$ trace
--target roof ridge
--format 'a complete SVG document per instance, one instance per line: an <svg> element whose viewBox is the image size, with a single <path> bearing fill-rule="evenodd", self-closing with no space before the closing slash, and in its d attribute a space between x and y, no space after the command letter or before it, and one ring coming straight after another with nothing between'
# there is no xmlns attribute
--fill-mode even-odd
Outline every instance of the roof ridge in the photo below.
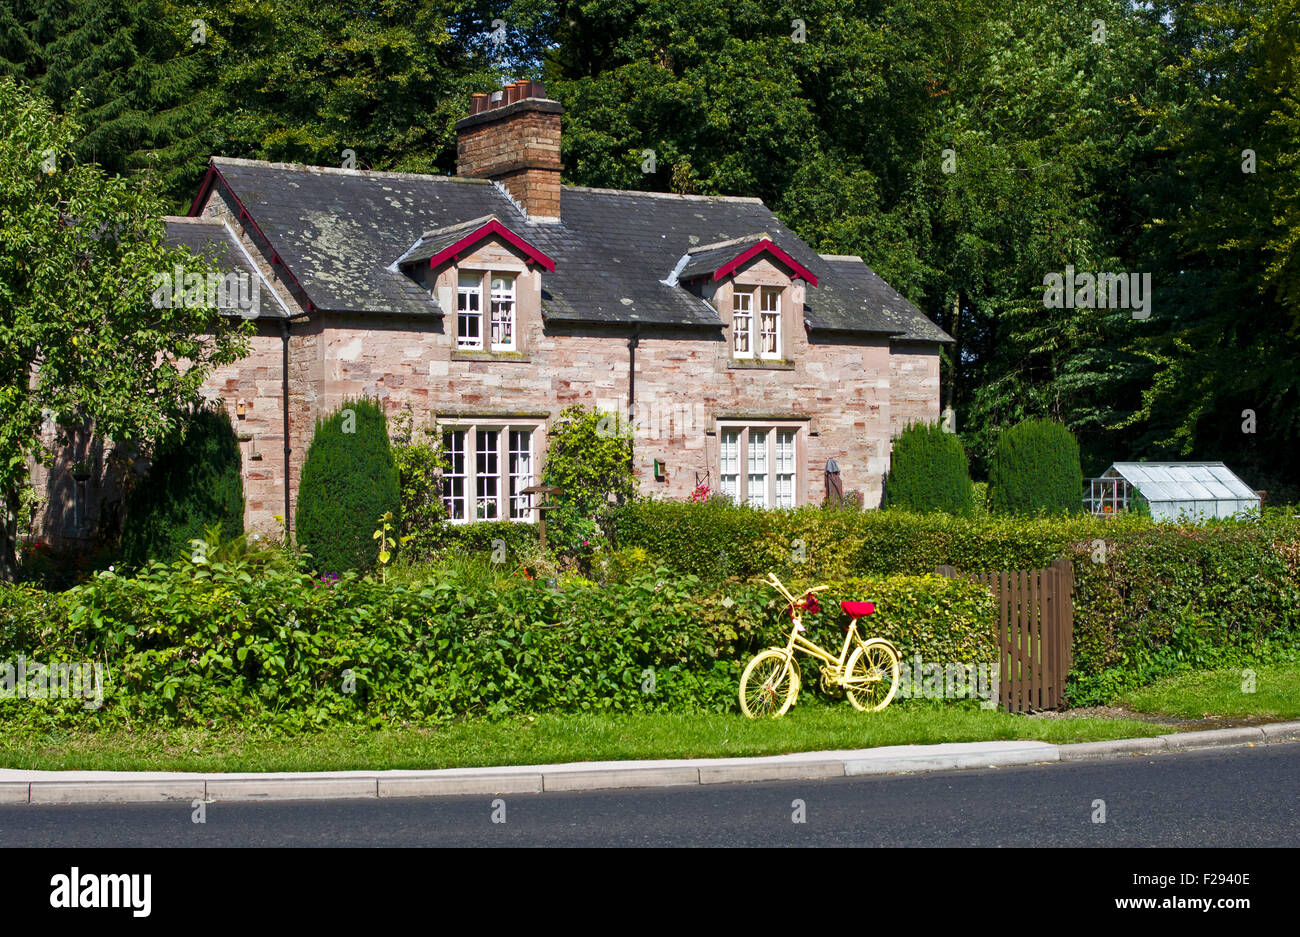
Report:
<svg viewBox="0 0 1300 937"><path fill-rule="evenodd" d="M565 185L562 189L600 194L622 195L629 196L644 196L657 198L707 201L720 201L744 203L764 204L761 198L751 197L716 195L703 195L668 193L636 190L622 190L581 186Z"/></svg>
<svg viewBox="0 0 1300 937"><path fill-rule="evenodd" d="M710 244L694 246L688 249L687 254L692 255L700 254L733 246L765 240L771 240L771 236L766 232L761 232Z"/></svg>
<svg viewBox="0 0 1300 937"><path fill-rule="evenodd" d="M206 225L221 225L221 220L214 218L208 218L200 216L185 216L163 215L162 220L166 223L182 223Z"/></svg>
<svg viewBox="0 0 1300 937"><path fill-rule="evenodd" d="M421 240L442 235L473 226L480 226L494 221L504 224L494 212L476 218L429 230L421 234Z"/></svg>
<svg viewBox="0 0 1300 937"><path fill-rule="evenodd" d="M209 160L215 165L248 166L365 178L386 178L410 180L424 180L485 185L490 184L489 180L439 174L435 173L417 173L375 170L349 169L288 162L275 162L213 155Z"/></svg>
<svg viewBox="0 0 1300 937"><path fill-rule="evenodd" d="M856 262L865 264L865 260L861 256L857 255L819 254L817 255L822 259L828 261L833 261Z"/></svg>

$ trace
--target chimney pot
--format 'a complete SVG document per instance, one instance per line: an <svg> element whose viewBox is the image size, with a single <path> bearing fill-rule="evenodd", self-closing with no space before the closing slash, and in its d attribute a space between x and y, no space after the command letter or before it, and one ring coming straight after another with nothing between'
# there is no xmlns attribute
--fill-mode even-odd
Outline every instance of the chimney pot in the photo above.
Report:
<svg viewBox="0 0 1300 937"><path fill-rule="evenodd" d="M476 93L472 95L470 114L477 114L486 110L489 105L487 93Z"/></svg>
<svg viewBox="0 0 1300 937"><path fill-rule="evenodd" d="M505 104L509 105L515 103L519 98L518 94L519 90L516 84L511 84L506 86L505 91Z"/></svg>

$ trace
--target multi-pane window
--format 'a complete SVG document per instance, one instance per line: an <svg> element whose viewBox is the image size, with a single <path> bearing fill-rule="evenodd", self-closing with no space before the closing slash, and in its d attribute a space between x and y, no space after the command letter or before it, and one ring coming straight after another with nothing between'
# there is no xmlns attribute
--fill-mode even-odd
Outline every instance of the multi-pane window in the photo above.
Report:
<svg viewBox="0 0 1300 937"><path fill-rule="evenodd" d="M492 275L491 280L491 347L495 350L513 350L515 346L515 323L516 315L515 278L511 276Z"/></svg>
<svg viewBox="0 0 1300 937"><path fill-rule="evenodd" d="M476 491L476 520L495 520L499 518L499 506L501 483L499 464L500 432L496 430L477 430L475 469Z"/></svg>
<svg viewBox="0 0 1300 937"><path fill-rule="evenodd" d="M461 274L458 279L457 308L458 327L457 336L457 346L463 348L483 348L482 311L482 275L472 274Z"/></svg>
<svg viewBox="0 0 1300 937"><path fill-rule="evenodd" d="M795 434L793 430L778 429L775 433L775 469L774 506L779 508L795 506L795 479L796 475Z"/></svg>
<svg viewBox="0 0 1300 937"><path fill-rule="evenodd" d="M504 519L530 521L536 519L528 497L521 492L535 483L534 436L537 426L477 425L449 427L443 431L443 444L448 466L443 472L442 495L450 521L461 523Z"/></svg>
<svg viewBox="0 0 1300 937"><path fill-rule="evenodd" d="M762 358L781 358L780 313L780 291L773 289L762 289L759 322L759 351Z"/></svg>
<svg viewBox="0 0 1300 937"><path fill-rule="evenodd" d="M748 434L747 457L747 504L757 507L767 507L769 503L768 498L768 430L750 430Z"/></svg>
<svg viewBox="0 0 1300 937"><path fill-rule="evenodd" d="M509 430L509 446L510 520L531 520L530 497L521 492L532 484L532 432L527 430Z"/></svg>
<svg viewBox="0 0 1300 937"><path fill-rule="evenodd" d="M732 298L733 310L732 326L733 332L733 355L737 358L752 358L756 356L763 359L780 359L783 355L781 328L781 290L776 288L746 289L735 287Z"/></svg>
<svg viewBox="0 0 1300 937"><path fill-rule="evenodd" d="M741 431L732 429L720 431L720 492L731 498L733 502L738 502L740 494L740 441Z"/></svg>
<svg viewBox="0 0 1300 937"><path fill-rule="evenodd" d="M468 475L465 459L465 442L466 432L454 430L443 433L443 448L449 467L443 472L443 497L450 519L454 521L463 521L467 520L466 507L466 486Z"/></svg>
<svg viewBox="0 0 1300 937"><path fill-rule="evenodd" d="M753 317L753 292L737 289L733 294L733 321L734 353L736 357L752 357L752 350L751 336Z"/></svg>
<svg viewBox="0 0 1300 937"><path fill-rule="evenodd" d="M732 426L719 428L719 490L736 502L764 508L783 508L796 506L798 499L800 444L799 427L787 425L767 426Z"/></svg>
<svg viewBox="0 0 1300 937"><path fill-rule="evenodd" d="M485 349L497 351L514 351L517 347L517 312L516 279L515 275L467 272L459 275L457 291L457 329L456 344L459 349ZM485 284L488 291L488 301L484 302ZM484 320L485 307L487 311L486 328Z"/></svg>

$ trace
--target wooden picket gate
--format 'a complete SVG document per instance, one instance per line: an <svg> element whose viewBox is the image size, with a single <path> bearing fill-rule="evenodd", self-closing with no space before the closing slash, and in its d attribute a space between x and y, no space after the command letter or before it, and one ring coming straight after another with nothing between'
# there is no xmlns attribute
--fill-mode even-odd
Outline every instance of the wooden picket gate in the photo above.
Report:
<svg viewBox="0 0 1300 937"><path fill-rule="evenodd" d="M960 574L952 566L939 566L936 571L939 575L950 577L964 576L989 588L998 604L999 686L999 702L1006 711L1019 713L1060 708L1064 705L1065 683L1072 662L1073 612L1073 565L1061 557L1044 569Z"/></svg>

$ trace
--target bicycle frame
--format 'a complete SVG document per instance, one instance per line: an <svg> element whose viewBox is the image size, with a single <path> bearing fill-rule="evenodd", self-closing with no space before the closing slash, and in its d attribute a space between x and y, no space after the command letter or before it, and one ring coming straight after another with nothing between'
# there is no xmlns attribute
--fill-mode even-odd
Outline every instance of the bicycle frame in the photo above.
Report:
<svg viewBox="0 0 1300 937"><path fill-rule="evenodd" d="M792 613L792 626L790 636L783 653L793 662L793 652L797 650L816 658L836 668L837 673L842 675L855 639L858 646L866 646L858 634L857 619L853 619L847 631L844 643L838 658L832 657L830 653L803 636L802 615L793 612L801 600L793 597L773 574L769 573L767 581L787 599ZM830 586L818 586L808 590L805 595L825 590Z"/></svg>

